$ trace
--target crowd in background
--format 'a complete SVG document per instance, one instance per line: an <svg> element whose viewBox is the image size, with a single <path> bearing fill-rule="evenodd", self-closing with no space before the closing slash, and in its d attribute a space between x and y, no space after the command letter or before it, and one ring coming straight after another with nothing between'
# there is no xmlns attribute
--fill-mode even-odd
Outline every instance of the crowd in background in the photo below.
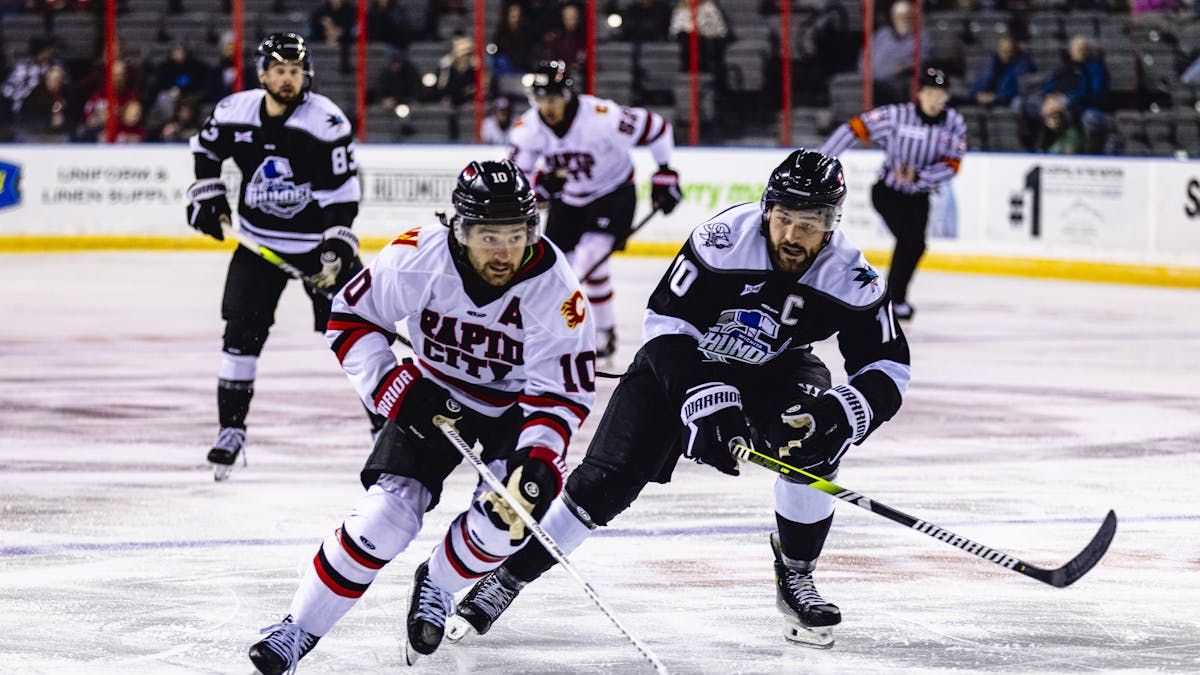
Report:
<svg viewBox="0 0 1200 675"><path fill-rule="evenodd" d="M976 72L963 73L967 87L951 104L1011 109L1019 119L1020 145L1027 150L1060 153L1120 151L1110 118L1115 106L1104 56L1089 35L1071 35L1058 62L1040 62L1024 49L1028 36L1022 22L1026 14L1052 6L1065 11L1085 9L1138 14L1200 10L1200 1L1166 0L1091 1L1051 0L927 0L923 4L927 14L950 10L1001 10L1011 12L1013 27L997 39L992 55ZM469 32L472 3L465 0L370 0L367 38L392 50L384 66L370 74L370 105L393 109L403 104L440 101L463 106L474 100L478 58ZM20 44L21 36L4 31L4 80L0 90L0 140L95 142L103 136L107 114L102 55L99 43L91 59L62 58L60 41L37 35ZM173 42L158 50L159 58L135 58L121 54L114 65L119 142L181 142L195 133L209 107L232 91L235 78L232 35L210 31L203 38L204 59L193 52L195 43ZM837 73L869 70L876 104L908 100L911 75L917 64L914 46L914 6L905 0L878 3L870 63L865 63L845 2L808 3L792 64L795 104L821 107L829 103L828 82ZM600 4L600 20L608 25L606 37L639 45L674 41L686 46L693 31L698 31L700 70L709 74L721 110L732 111L731 126L745 125L744 109L771 110L778 105L778 88L767 86L752 100L728 87L726 48L740 39L724 4L754 2L765 24L778 24L776 0L699 0L695 26L687 0L609 0ZM587 44L582 5L560 0L506 0L490 20L485 67L489 106L488 137L501 140L519 102L497 90L499 77L525 72L540 59L562 59L583 75ZM344 55L336 69L349 73L357 24L353 0L321 0L308 16L307 37L315 43L339 47ZM49 24L58 13L87 12L99 17L95 0L9 0L0 3L0 14L41 14ZM435 72L423 72L408 55L413 42L441 41L446 49ZM1200 44L1179 46L1188 59L1179 69L1180 82L1200 85ZM764 82L779 81L778 33L770 33L762 61ZM630 104L664 104L643 81L661 74L636 71ZM935 44L928 33L921 39L920 60L928 64ZM182 0L167 0L164 12L183 11ZM247 87L258 84L250 63L243 75ZM1035 73L1041 80L1035 91L1023 86ZM684 47L679 69L688 67Z"/></svg>

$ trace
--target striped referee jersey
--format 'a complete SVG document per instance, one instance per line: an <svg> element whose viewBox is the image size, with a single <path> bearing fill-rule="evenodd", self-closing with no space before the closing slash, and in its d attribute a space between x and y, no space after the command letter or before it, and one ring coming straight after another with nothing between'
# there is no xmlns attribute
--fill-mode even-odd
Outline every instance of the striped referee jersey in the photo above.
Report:
<svg viewBox="0 0 1200 675"><path fill-rule="evenodd" d="M955 109L947 108L937 117L931 119L922 115L914 102L882 106L853 117L846 123L838 127L819 151L830 156L838 156L857 141L877 143L885 150L885 159L878 176L891 189L907 194L926 193L948 181L957 173L966 150L966 126L962 117ZM906 165L916 169L916 181L903 185L897 181L899 170Z"/></svg>

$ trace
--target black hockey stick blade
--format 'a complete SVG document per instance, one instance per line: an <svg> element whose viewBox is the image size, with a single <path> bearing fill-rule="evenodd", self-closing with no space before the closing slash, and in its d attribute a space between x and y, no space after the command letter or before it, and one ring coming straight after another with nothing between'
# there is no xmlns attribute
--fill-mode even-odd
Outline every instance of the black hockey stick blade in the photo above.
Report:
<svg viewBox="0 0 1200 675"><path fill-rule="evenodd" d="M1077 555L1061 567L1051 570L1033 567L1025 573L1032 577L1059 588L1069 586L1082 577L1096 565L1106 552L1116 533L1117 519L1115 511L1109 510L1100 528L1086 547Z"/></svg>

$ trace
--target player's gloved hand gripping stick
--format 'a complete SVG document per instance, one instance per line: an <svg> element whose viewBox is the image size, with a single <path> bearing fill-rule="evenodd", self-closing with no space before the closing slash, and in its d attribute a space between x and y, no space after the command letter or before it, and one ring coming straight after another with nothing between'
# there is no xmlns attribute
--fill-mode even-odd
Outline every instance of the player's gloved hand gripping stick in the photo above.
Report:
<svg viewBox="0 0 1200 675"><path fill-rule="evenodd" d="M1109 511L1095 536L1081 552L1063 566L1053 569L1042 568L968 539L881 503L744 445L735 445L733 451L736 457L783 475L785 479L804 484L956 547L983 559L1055 587L1069 586L1093 568L1105 553L1114 537L1117 524L1115 512Z"/></svg>
<svg viewBox="0 0 1200 675"><path fill-rule="evenodd" d="M256 242L232 227L230 220L226 217L221 219L221 226L224 234L234 239L240 244L277 267L290 276L302 282L314 292L326 298L331 298L334 293L333 289L320 287L307 275L300 269L284 260L280 255L271 249Z"/></svg>

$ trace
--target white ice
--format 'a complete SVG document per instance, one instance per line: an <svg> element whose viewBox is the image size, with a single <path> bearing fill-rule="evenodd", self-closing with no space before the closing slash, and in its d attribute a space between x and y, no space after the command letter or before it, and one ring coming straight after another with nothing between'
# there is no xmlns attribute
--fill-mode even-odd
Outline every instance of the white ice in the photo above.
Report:
<svg viewBox="0 0 1200 675"><path fill-rule="evenodd" d="M833 650L821 652L785 643L774 603L768 533L773 527L770 473L749 465L737 479L683 461L670 485L649 487L634 506L580 549L573 560L629 627L676 673L719 673L952 671L1065 672L1125 670L1200 671L1200 292L1195 291L921 272L911 294L919 312L908 333L913 348L914 382L900 415L847 455L837 483L1028 561L1056 567L1084 547L1110 507L1121 517L1116 540L1098 567L1071 588L1054 589L843 503L816 576L822 592L844 610ZM287 291L263 357L249 425L249 466L216 485L203 457L215 434L215 382L221 331L219 303L226 253L95 253L0 256L6 293L0 348L0 672L249 672L246 648L285 612L301 571L361 492L357 475L370 443L363 412L322 337L312 332L307 300L297 287ZM528 587L491 634L466 645L447 645L412 669L424 673L650 672L648 668L561 569ZM386 568L363 599L302 663L303 673L403 671L400 639L412 570L427 554L477 482L474 473L463 464L415 544ZM630 360L638 345L641 308L667 260L625 258L615 261L622 344L615 369ZM570 453L577 463L600 416L598 406ZM837 374L842 362L831 343L818 351Z"/></svg>

